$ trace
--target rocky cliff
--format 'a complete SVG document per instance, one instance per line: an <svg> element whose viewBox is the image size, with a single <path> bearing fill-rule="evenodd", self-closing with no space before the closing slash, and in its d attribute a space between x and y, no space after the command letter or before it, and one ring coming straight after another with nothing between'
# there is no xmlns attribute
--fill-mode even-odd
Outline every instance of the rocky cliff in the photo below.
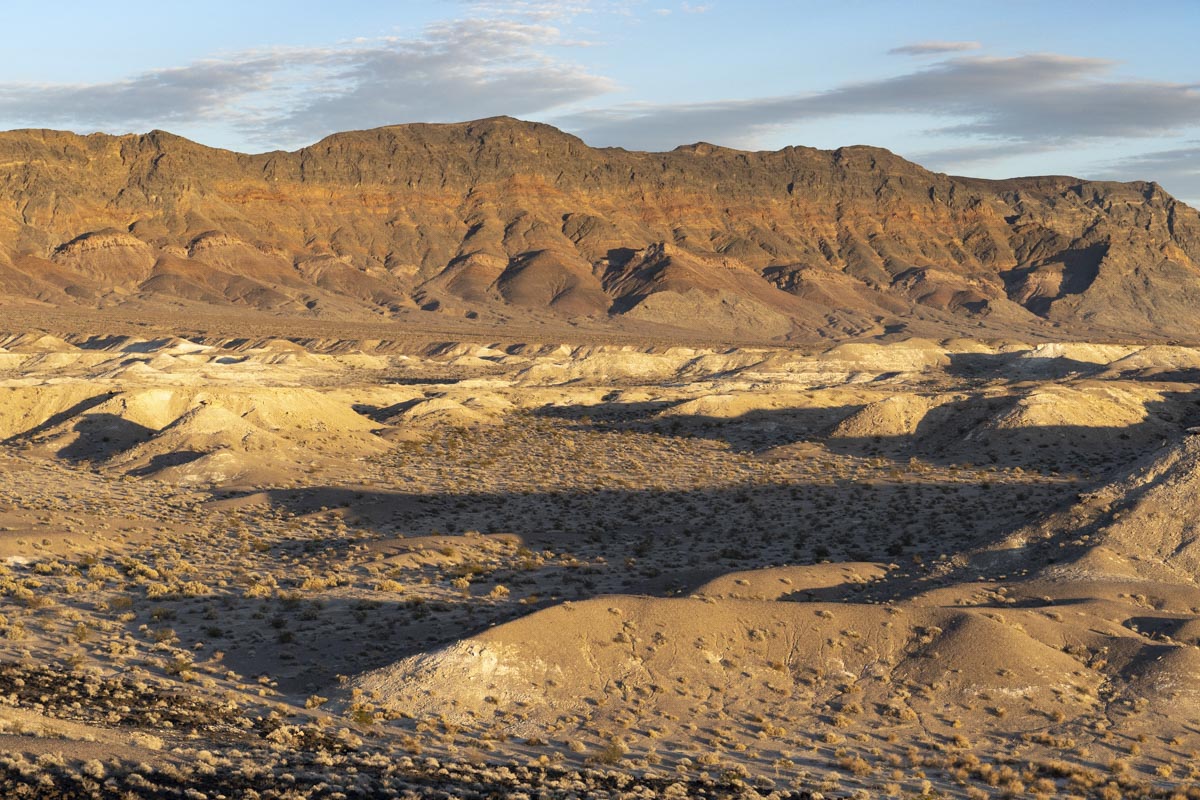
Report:
<svg viewBox="0 0 1200 800"><path fill-rule="evenodd" d="M594 148L547 125L498 118L453 125L407 125L334 135L298 152L245 155L205 147L165 132L115 136L25 130L0 134L0 295L52 304L103 307L237 307L338 318L379 317L410 307L458 316L555 322L589 316L628 326L655 322L735 338L869 335L891 331L1194 339L1200 327L1200 215L1151 183L1110 183L1055 176L992 181L935 174L884 150L868 147L742 152L699 143L661 154Z"/></svg>

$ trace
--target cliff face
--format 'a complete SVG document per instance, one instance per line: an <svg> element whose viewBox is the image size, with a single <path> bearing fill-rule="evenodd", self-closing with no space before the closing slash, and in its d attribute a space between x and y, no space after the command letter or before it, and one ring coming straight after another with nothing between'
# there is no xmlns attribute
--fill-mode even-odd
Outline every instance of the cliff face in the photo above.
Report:
<svg viewBox="0 0 1200 800"><path fill-rule="evenodd" d="M595 148L548 126L501 118L456 125L408 125L335 135L298 152L242 155L204 147L163 132L121 137L26 130L0 134L0 294L63 305L207 304L355 318L415 307L456 315L553 320L610 316L620 324L661 323L737 337L865 334L904 329L916 332L1079 333L1135 338L1195 337L1200 321L1200 215L1153 184L1089 182L1061 176L988 181L935 174L879 148L849 147L830 152L800 147L754 154L699 144L655 154Z"/></svg>

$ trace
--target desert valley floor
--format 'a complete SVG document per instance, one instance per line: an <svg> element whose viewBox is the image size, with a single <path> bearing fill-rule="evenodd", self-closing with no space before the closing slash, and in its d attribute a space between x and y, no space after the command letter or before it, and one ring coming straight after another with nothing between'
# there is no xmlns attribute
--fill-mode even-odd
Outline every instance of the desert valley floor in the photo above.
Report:
<svg viewBox="0 0 1200 800"><path fill-rule="evenodd" d="M1200 524L1200 435L1200 350L1181 346L916 339L803 348L720 347L57 333L27 329L0 335L0 791L7 797L917 797L1200 797Z"/></svg>

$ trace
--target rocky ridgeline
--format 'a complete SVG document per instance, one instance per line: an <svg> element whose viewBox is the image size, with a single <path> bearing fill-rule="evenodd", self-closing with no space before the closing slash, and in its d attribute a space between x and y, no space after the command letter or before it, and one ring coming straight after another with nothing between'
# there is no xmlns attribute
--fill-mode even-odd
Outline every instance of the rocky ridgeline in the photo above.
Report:
<svg viewBox="0 0 1200 800"><path fill-rule="evenodd" d="M253 309L345 319L374 319L417 308L491 321L531 320L549 324L588 317L636 330L698 330L728 339L868 335L904 329L916 334L1073 335L1143 340L1193 337L1200 311L1200 216L1152 183L1089 182L1063 176L989 181L935 174L882 149L858 146L826 151L792 146L776 152L744 152L700 144L658 154L594 148L550 126L499 118L454 125L404 125L335 135L297 152L244 155L208 148L164 132L119 137L19 130L0 135L0 295L63 305Z"/></svg>

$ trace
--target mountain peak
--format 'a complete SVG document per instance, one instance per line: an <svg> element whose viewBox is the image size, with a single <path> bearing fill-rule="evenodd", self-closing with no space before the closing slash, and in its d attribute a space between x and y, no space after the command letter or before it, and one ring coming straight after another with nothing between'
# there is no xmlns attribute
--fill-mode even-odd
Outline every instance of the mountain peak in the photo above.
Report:
<svg viewBox="0 0 1200 800"><path fill-rule="evenodd" d="M710 155L714 153L731 153L744 152L702 141L695 143L677 146L670 152L681 153L685 153L703 156Z"/></svg>
<svg viewBox="0 0 1200 800"><path fill-rule="evenodd" d="M457 123L418 123L339 133L299 151L244 155L208 148L164 131L118 137L29 130L0 134L0 294L58 304L247 306L273 312L374 318L414 307L484 320L527 319L549 324L587 317L596 325L663 325L727 339L871 335L898 330L920 335L1064 336L1064 330L1111 338L1192 338L1200 325L1200 217L1150 183L1115 183L1051 177L988 181L934 174L882 148L859 145L824 151L801 147L749 153L699 141L661 154L595 148L551 126L505 116Z"/></svg>

